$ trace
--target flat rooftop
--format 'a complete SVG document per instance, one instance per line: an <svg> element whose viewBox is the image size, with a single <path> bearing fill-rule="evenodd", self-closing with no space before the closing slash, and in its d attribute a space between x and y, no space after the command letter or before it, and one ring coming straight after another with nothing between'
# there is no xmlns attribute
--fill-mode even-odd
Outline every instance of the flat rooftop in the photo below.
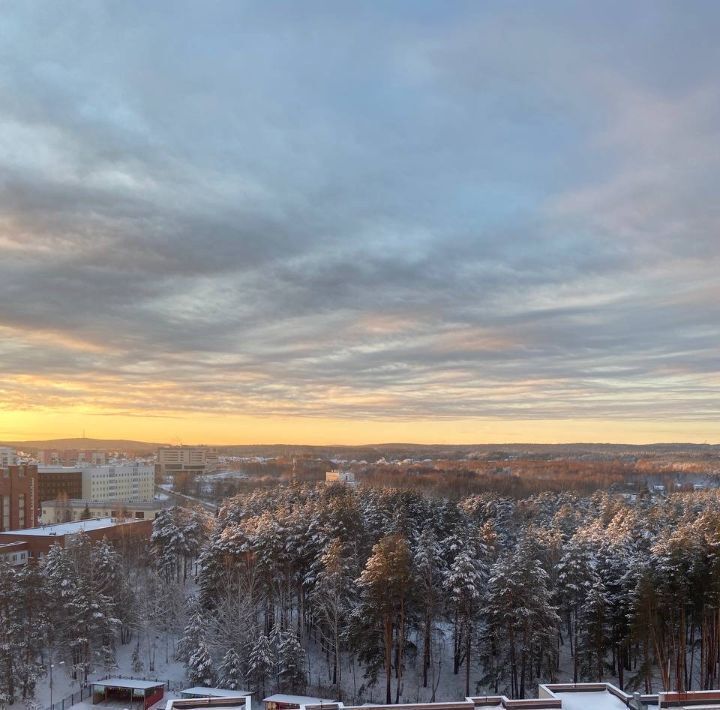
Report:
<svg viewBox="0 0 720 710"><path fill-rule="evenodd" d="M617 697L605 690L571 691L567 692L559 691L554 691L555 696L561 699L562 703L562 710L627 710L627 706Z"/></svg>
<svg viewBox="0 0 720 710"><path fill-rule="evenodd" d="M163 682L139 680L140 679L116 678L112 678L106 680L96 681L92 681L91 684L98 687L122 688L139 689L148 689L158 687L164 687L165 683Z"/></svg>
<svg viewBox="0 0 720 710"><path fill-rule="evenodd" d="M96 500L88 499L69 499L65 501L59 500L51 500L41 502L41 506L49 507L70 508L99 507L109 508L125 506L140 510L152 510L161 508L161 501L134 501L130 499Z"/></svg>
<svg viewBox="0 0 720 710"><path fill-rule="evenodd" d="M313 697L281 694L276 694L268 697L264 698L262 702L273 702L285 704L311 705L326 704L333 704L338 701Z"/></svg>
<svg viewBox="0 0 720 710"><path fill-rule="evenodd" d="M226 698L231 697L245 697L253 694L249 691L241 690L231 690L219 688L199 687L193 687L179 691L183 694L186 694L198 697L222 697Z"/></svg>

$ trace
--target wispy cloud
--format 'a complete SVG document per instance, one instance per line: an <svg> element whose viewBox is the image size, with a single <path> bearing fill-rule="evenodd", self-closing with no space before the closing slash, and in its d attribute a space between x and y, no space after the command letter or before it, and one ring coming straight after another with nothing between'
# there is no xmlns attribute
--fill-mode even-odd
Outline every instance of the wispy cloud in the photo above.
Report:
<svg viewBox="0 0 720 710"><path fill-rule="evenodd" d="M69 8L39 1L7 9L0 30L0 406L10 410L86 406L102 413L181 416L202 413L385 419L519 418L530 419L591 418L710 422L720 419L719 218L715 187L720 176L717 5L697 2L692 15L675 3L587 4L460 3L302 5L157 3L143 9L81 2Z"/></svg>

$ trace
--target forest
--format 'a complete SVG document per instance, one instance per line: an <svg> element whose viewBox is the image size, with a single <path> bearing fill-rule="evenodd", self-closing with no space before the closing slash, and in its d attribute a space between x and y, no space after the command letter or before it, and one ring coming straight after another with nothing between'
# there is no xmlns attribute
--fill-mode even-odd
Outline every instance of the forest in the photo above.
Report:
<svg viewBox="0 0 720 710"><path fill-rule="evenodd" d="M630 501L613 494L544 493L517 500L490 493L450 500L407 490L298 484L242 494L227 500L216 515L188 508L167 508L155 521L151 550L121 549L83 539L65 549L54 547L41 566L0 570L0 706L32 697L36 684L58 662L82 681L92 674L115 668L119 647L132 648L132 672L152 677L158 654L184 664L188 684L252 689L256 698L272 692L306 692L356 703L444 700L450 686L463 695L504 693L514 697L533 697L537 683L561 680L611 680L626 690L703 689L718 687L720 667L720 496L714 491L685 492Z"/></svg>

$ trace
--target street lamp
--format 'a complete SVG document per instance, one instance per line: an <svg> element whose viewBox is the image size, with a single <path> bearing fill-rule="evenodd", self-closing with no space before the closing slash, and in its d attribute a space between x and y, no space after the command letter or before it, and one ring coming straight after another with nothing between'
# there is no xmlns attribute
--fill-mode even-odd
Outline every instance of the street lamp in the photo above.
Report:
<svg viewBox="0 0 720 710"><path fill-rule="evenodd" d="M53 705L53 669L56 665L50 662L50 706L51 710ZM64 661L60 661L57 665L64 665L65 663Z"/></svg>

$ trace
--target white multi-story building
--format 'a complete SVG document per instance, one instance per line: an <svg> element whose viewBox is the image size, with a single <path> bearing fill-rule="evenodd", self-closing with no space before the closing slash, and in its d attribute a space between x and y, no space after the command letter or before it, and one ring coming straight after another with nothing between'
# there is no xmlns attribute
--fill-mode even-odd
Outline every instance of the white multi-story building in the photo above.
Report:
<svg viewBox="0 0 720 710"><path fill-rule="evenodd" d="M16 453L15 449L8 447L0 447L0 468L3 468L15 465L17 460Z"/></svg>
<svg viewBox="0 0 720 710"><path fill-rule="evenodd" d="M216 471L218 463L218 456L216 450L203 446L175 446L158 448L157 461L159 472L162 476L184 473L199 475Z"/></svg>
<svg viewBox="0 0 720 710"><path fill-rule="evenodd" d="M154 468L151 464L129 463L98 466L80 466L82 473L82 499L95 501L112 500L139 501L152 501L154 496Z"/></svg>

